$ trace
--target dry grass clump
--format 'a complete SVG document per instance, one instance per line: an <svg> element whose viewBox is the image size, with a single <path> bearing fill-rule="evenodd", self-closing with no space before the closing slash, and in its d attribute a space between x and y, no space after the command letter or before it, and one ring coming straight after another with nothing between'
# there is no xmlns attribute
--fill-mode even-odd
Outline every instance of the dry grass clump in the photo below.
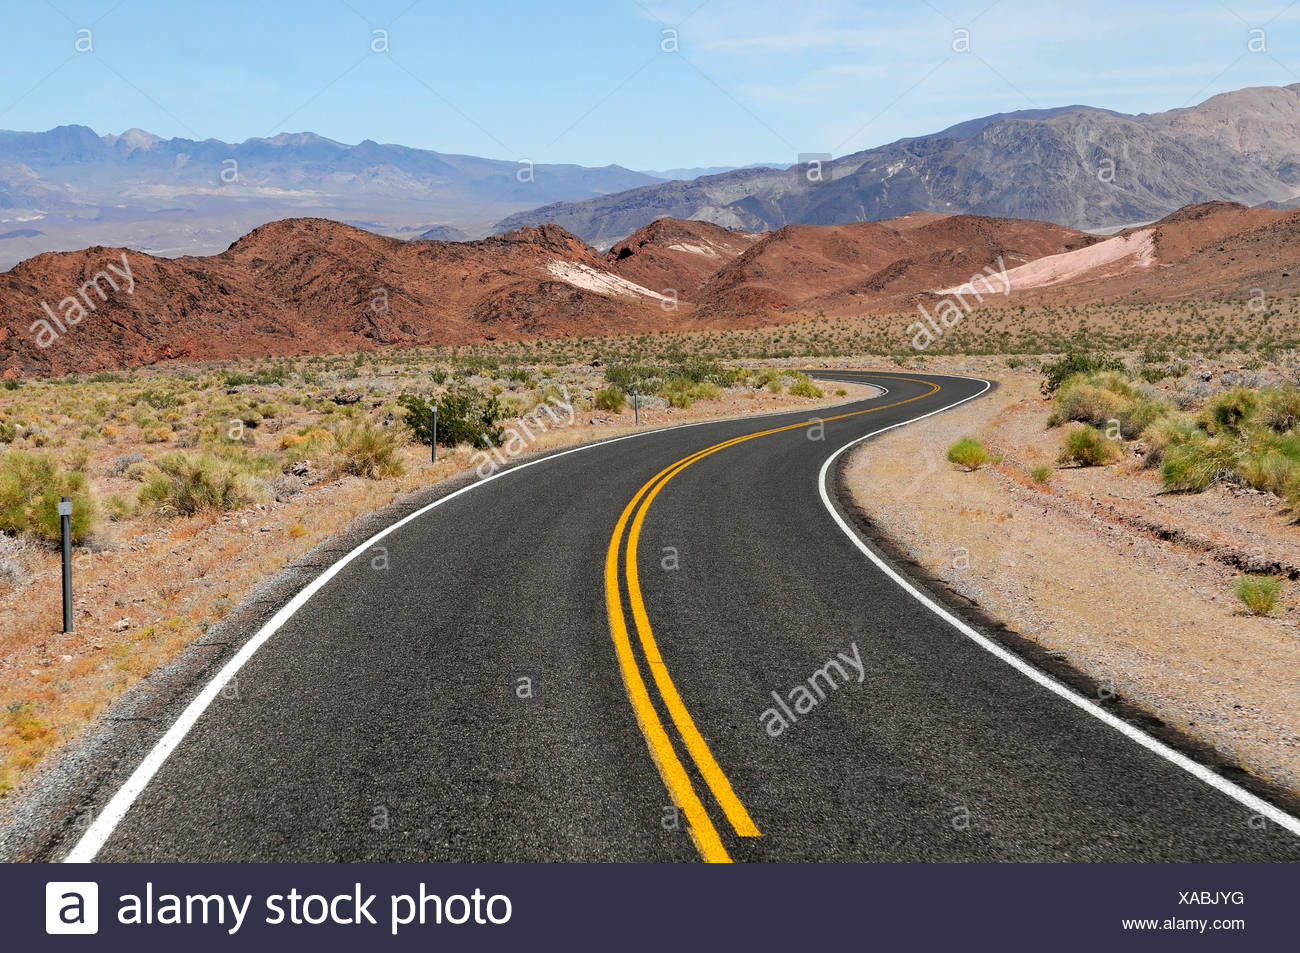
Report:
<svg viewBox="0 0 1300 953"><path fill-rule="evenodd" d="M967 436L959 439L950 446L947 451L947 460L969 471L973 471L989 463L990 456L982 444L975 438Z"/></svg>
<svg viewBox="0 0 1300 953"><path fill-rule="evenodd" d="M140 502L164 516L189 516L206 510L223 511L234 509L251 503L260 495L251 474L231 461L222 459L208 453L194 454L175 452L161 457L157 463L157 472L147 479L139 494Z"/></svg>
<svg viewBox="0 0 1300 953"><path fill-rule="evenodd" d="M405 466L400 454L404 442L396 428L385 428L377 426L365 419L359 419L339 426L333 430L334 448L332 459L332 469L338 475L352 475L375 479L395 477L405 472Z"/></svg>
<svg viewBox="0 0 1300 953"><path fill-rule="evenodd" d="M81 543L94 531L98 518L98 508L89 488L85 473L80 470L63 470L53 454L12 450L0 457L0 531L16 534L26 533L51 542L61 540L61 518L56 510L63 495L72 499L71 533L74 542Z"/></svg>
<svg viewBox="0 0 1300 953"><path fill-rule="evenodd" d="M1251 614L1262 616L1270 614L1278 605L1284 586L1281 577L1267 575L1241 575L1234 581L1234 593Z"/></svg>
<svg viewBox="0 0 1300 953"><path fill-rule="evenodd" d="M1071 429L1066 433L1058 459L1062 464L1075 464L1085 467L1104 465L1119 457L1120 449L1116 441L1109 439L1096 428L1088 424L1082 424Z"/></svg>

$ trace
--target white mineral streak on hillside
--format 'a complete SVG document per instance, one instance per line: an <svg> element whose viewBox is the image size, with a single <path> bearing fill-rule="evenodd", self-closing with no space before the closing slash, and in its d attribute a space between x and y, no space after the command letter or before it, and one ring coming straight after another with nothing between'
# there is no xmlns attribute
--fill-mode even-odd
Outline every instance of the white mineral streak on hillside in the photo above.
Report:
<svg viewBox="0 0 1300 953"><path fill-rule="evenodd" d="M548 263L548 271L557 278L576 287L606 295L614 295L626 297L635 296L642 296L668 302L670 298L618 276L598 270L582 263L555 260Z"/></svg>
<svg viewBox="0 0 1300 953"><path fill-rule="evenodd" d="M1012 290L1021 290L1058 284L1082 276L1100 278L1155 266L1154 229L1145 229L1126 236L1117 236L1087 247L1038 259L1009 270L1006 275ZM936 291L940 295L955 294L968 285ZM991 288L996 291L1003 291L1000 277L994 276Z"/></svg>

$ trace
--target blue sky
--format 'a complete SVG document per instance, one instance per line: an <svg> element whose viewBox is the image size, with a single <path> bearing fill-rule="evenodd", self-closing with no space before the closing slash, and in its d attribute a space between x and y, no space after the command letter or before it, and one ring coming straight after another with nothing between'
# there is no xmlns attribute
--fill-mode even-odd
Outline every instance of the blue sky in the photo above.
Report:
<svg viewBox="0 0 1300 953"><path fill-rule="evenodd" d="M837 0L551 0L487 3L441 0L226 0L203 4L170 0L27 0L7 5L0 71L0 128L37 130L67 123L85 123L103 134L138 126L160 135L229 140L308 130L348 143L366 139L508 159L656 168L793 160L800 153L847 153L989 113L1079 102L1135 113L1182 106L1243 86L1300 84L1300 1L1152 2L991 0L869 3ZM92 51L75 51L79 29L89 29ZM1263 51L1250 52L1251 29L1262 30ZM969 30L969 53L953 50L963 44L957 30Z"/></svg>

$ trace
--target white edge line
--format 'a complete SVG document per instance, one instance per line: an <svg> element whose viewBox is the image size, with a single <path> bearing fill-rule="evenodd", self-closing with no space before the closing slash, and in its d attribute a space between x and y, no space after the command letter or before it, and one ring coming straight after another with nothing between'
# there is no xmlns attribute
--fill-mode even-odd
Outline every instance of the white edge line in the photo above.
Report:
<svg viewBox="0 0 1300 953"><path fill-rule="evenodd" d="M65 858L63 863L88 863L92 861L166 760L179 745L210 704L249 659L303 606L349 563L395 531L452 499L509 474L565 456L629 439L705 425L806 413L811 411L792 410L752 416L748 415L701 421L646 430L585 444L500 470L449 494L409 514L366 540L330 566L273 615L236 653L190 702L105 806ZM872 384L880 393L864 398L855 398L816 409L821 411L881 398L889 389Z"/></svg>
<svg viewBox="0 0 1300 953"><path fill-rule="evenodd" d="M979 377L965 379L984 382L985 387L977 393L927 414L883 428L850 441L832 454L824 463L818 477L819 490L823 504L843 532L870 561L917 601L984 649L1028 678L1094 717L1154 754L1189 773L1211 787L1295 835L1300 836L1300 820L1244 789L1115 715L1029 664L982 634L933 600L896 571L866 545L859 535L847 524L833 504L827 489L827 476L832 465L846 450L870 438L885 432L946 411L986 393L993 384Z"/></svg>

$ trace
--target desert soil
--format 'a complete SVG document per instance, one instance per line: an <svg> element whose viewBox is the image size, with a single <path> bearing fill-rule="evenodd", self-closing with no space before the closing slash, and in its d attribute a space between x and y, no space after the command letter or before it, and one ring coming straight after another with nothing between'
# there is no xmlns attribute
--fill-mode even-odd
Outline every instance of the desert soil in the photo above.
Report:
<svg viewBox="0 0 1300 953"><path fill-rule="evenodd" d="M1279 515L1280 501L1268 494L1217 487L1200 494L1162 494L1158 478L1131 456L1107 468L1055 468L1048 484L1035 484L1028 472L1035 464L1054 463L1062 431L1046 427L1050 404L1039 394L1040 375L1007 370L1004 361L989 359L929 361L927 368L994 378L1001 386L982 399L868 442L855 453L847 470L848 489L874 522L910 557L993 616L1092 677L1098 684L1206 743L1256 775L1300 792L1300 617L1293 592L1271 618L1248 615L1234 596L1231 583L1244 570L1289 573L1300 565L1300 530ZM996 465L965 473L946 461L946 447L969 434L1006 458Z"/></svg>

